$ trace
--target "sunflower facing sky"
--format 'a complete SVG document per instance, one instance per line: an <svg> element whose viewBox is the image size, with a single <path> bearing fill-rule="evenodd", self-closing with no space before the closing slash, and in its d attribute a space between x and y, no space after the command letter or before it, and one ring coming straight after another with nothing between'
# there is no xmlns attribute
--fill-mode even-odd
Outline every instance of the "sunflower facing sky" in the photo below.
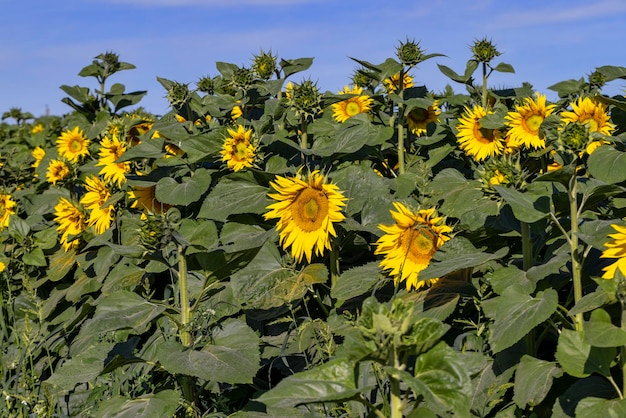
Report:
<svg viewBox="0 0 626 418"><path fill-rule="evenodd" d="M400 75L401 74L397 73L392 76L384 80L384 84L386 88L389 93L393 93L399 89L400 85ZM414 86L414 81L412 77L408 73L404 73L403 78L402 89L409 88Z"/></svg>
<svg viewBox="0 0 626 418"><path fill-rule="evenodd" d="M267 206L268 212L264 214L264 220L278 218L276 227L280 236L280 242L284 250L291 246L292 257L300 263L304 255L310 264L313 252L321 256L325 249L331 249L331 237L337 236L333 223L342 222L345 218L341 211L347 200L337 186L328 182L326 177L316 170L305 177L298 172L294 178L290 178L279 176L270 184L276 192L267 195L276 202Z"/></svg>
<svg viewBox="0 0 626 418"><path fill-rule="evenodd" d="M502 154L504 150L505 139L500 131L496 129L481 128L480 119L488 114L482 106L477 105L472 109L465 107L465 111L462 117L458 120L459 122L456 128L458 132L456 136L460 147L465 153L477 161L482 161L490 157Z"/></svg>
<svg viewBox="0 0 626 418"><path fill-rule="evenodd" d="M99 162L95 165L104 167L98 173L104 177L105 181L111 181L120 187L126 182L126 174L130 172L130 161L116 162L126 151L126 145L124 142L120 141L117 135L113 135L110 138L106 137L100 142L101 147L99 154Z"/></svg>
<svg viewBox="0 0 626 418"><path fill-rule="evenodd" d="M54 207L55 215L54 221L60 225L56 229L61 235L60 243L66 252L79 246L81 240L70 240L70 238L83 232L86 227L85 216L80 208L62 196Z"/></svg>
<svg viewBox="0 0 626 418"><path fill-rule="evenodd" d="M11 196L7 194L0 194L0 229L6 229L9 225L11 215L15 215L15 210L16 202L12 200Z"/></svg>
<svg viewBox="0 0 626 418"><path fill-rule="evenodd" d="M395 224L378 226L385 234L378 239L375 254L385 256L379 264L383 270L389 270L394 279L395 285L404 280L407 290L418 289L437 282L439 278L419 281L419 273L427 267L436 251L451 238L447 235L453 229L445 224L445 217L439 217L434 208L422 210L415 212L400 202L393 202L396 211L390 211Z"/></svg>
<svg viewBox="0 0 626 418"><path fill-rule="evenodd" d="M425 133L429 124L432 123L439 122L439 116L441 111L436 100L427 109L421 108L415 108L408 112L405 116L408 127L409 130L416 135L419 136Z"/></svg>
<svg viewBox="0 0 626 418"><path fill-rule="evenodd" d="M590 132L597 132L606 135L611 135L615 127L610 121L610 117L604 104L595 101L587 97L579 98L575 102L571 104L573 111L565 111L560 114L565 124L577 122L588 125Z"/></svg>
<svg viewBox="0 0 626 418"><path fill-rule="evenodd" d="M90 142L84 135L83 131L78 128L80 127L76 127L72 130L65 130L58 138L56 142L59 156L64 158L71 162L76 163L81 157L89 155L89 149L88 149Z"/></svg>
<svg viewBox="0 0 626 418"><path fill-rule="evenodd" d="M370 111L373 99L366 95L362 95L362 87L355 86L351 89L347 86L345 86L343 91L337 93L341 95L346 94L351 94L355 96L342 101L332 104L333 118L338 122L343 123L351 117L362 113L366 113Z"/></svg>
<svg viewBox="0 0 626 418"><path fill-rule="evenodd" d="M220 153L222 156L222 161L227 163L228 168L236 172L246 168L252 167L254 163L256 150L256 146L251 142L252 130L247 130L241 125L239 125L237 130L226 129L230 136L224 142Z"/></svg>
<svg viewBox="0 0 626 418"><path fill-rule="evenodd" d="M167 211L172 206L159 202L156 198L156 185L146 187L140 186L135 186L132 190L128 191L128 197L133 201L130 207L139 209L146 213L155 213L159 214Z"/></svg>
<svg viewBox="0 0 626 418"><path fill-rule="evenodd" d="M546 96L536 93L536 100L531 97L525 98L524 104L520 106L516 106L516 111L508 113L505 118L507 120L506 124L510 127L509 136L512 141L513 146L523 146L530 149L541 149L546 147L545 140L539 137L539 128L545 118L551 114L557 105L546 105Z"/></svg>
<svg viewBox="0 0 626 418"><path fill-rule="evenodd" d="M620 226L612 223L611 227L616 230L616 233L608 235L613 240L604 244L607 248L601 253L601 258L609 258L616 259L615 262L602 269L604 273L601 278L608 279L612 279L616 276L617 268L626 278L626 227Z"/></svg>
<svg viewBox="0 0 626 418"><path fill-rule="evenodd" d="M111 193L102 180L95 176L88 176L85 180L85 186L86 192L79 202L90 211L88 222L88 226L95 226L95 230L97 234L102 234L110 227L112 220L113 205L103 206L107 200L111 197Z"/></svg>
<svg viewBox="0 0 626 418"><path fill-rule="evenodd" d="M49 164L47 169L46 178L48 182L54 185L58 182L66 178L70 174L69 168L64 161L56 160L51 160Z"/></svg>

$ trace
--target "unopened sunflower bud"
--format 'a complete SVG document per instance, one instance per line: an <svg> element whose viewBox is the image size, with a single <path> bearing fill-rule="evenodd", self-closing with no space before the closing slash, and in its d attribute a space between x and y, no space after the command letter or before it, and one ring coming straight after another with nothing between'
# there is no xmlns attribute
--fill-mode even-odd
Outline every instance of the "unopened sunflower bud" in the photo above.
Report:
<svg viewBox="0 0 626 418"><path fill-rule="evenodd" d="M266 53L262 50L259 56L255 55L253 63L253 70L257 77L263 80L267 80L272 77L277 68L276 57L270 53L272 52Z"/></svg>
<svg viewBox="0 0 626 418"><path fill-rule="evenodd" d="M473 55L474 59L480 62L487 63L489 62L501 54L496 48L494 44L490 41L485 38L481 40L476 40L471 48Z"/></svg>
<svg viewBox="0 0 626 418"><path fill-rule="evenodd" d="M254 74L252 70L248 68L242 67L234 71L231 78L231 84L233 88L245 90L249 88L254 80Z"/></svg>
<svg viewBox="0 0 626 418"><path fill-rule="evenodd" d="M413 66L423 61L423 50L420 48L419 43L412 40L407 39L406 42L402 42L396 51L396 55L404 65Z"/></svg>
<svg viewBox="0 0 626 418"><path fill-rule="evenodd" d="M197 90L211 95L214 94L215 90L216 79L212 78L208 76L205 76L200 79L196 84L197 88Z"/></svg>
<svg viewBox="0 0 626 418"><path fill-rule="evenodd" d="M169 90L168 89L167 98L168 100L173 107L177 107L181 106L188 101L190 97L190 93L189 89L188 84L184 84L176 82L174 82Z"/></svg>
<svg viewBox="0 0 626 418"><path fill-rule="evenodd" d="M306 80L299 84L293 83L291 93L288 100L291 107L296 113L298 115L302 115L314 117L316 115L321 112L321 101L322 97L315 83L310 80Z"/></svg>
<svg viewBox="0 0 626 418"><path fill-rule="evenodd" d="M598 71L595 71L589 75L589 83L592 87L597 88L602 88L606 83L606 76L602 73Z"/></svg>

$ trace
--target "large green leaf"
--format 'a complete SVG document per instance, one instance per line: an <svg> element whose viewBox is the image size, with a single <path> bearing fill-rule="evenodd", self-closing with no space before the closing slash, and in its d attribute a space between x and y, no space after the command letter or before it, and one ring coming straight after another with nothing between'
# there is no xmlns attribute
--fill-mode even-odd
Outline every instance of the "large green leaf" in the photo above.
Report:
<svg viewBox="0 0 626 418"><path fill-rule="evenodd" d="M165 369L171 373L195 376L209 381L233 384L242 383L250 383L260 367L259 339L255 332L242 321L235 319L229 319L222 323L212 334L212 344L205 345L201 350L187 349L177 342L173 341L160 342L155 354L156 358Z"/></svg>
<svg viewBox="0 0 626 418"><path fill-rule="evenodd" d="M336 154L341 154L354 153L366 145L381 145L393 135L394 131L392 127L381 125L375 125L369 122L366 115L352 117L347 121L340 125L334 135L328 137L324 136L315 141L311 149L312 153L324 157Z"/></svg>
<svg viewBox="0 0 626 418"><path fill-rule="evenodd" d="M626 166L626 153L619 151L613 147L608 145L603 145L594 151L588 158L587 163L590 174L595 178L610 184L620 183L626 180L626 170L622 169Z"/></svg>
<svg viewBox="0 0 626 418"><path fill-rule="evenodd" d="M388 211L393 208L391 204L393 199L390 193L390 189L383 178L376 174L371 166L363 164L358 165L354 164L338 170L333 173L332 179L343 192L344 196L348 198L347 204L344 210L348 216L352 216L364 210L366 205L370 210L365 221L362 220L362 224L390 223L392 219ZM368 205L371 202L375 202L374 204Z"/></svg>
<svg viewBox="0 0 626 418"><path fill-rule="evenodd" d="M516 218L522 222L533 223L548 216L549 217L551 201L549 195L542 195L538 196L520 192L514 189L500 186L494 186L494 188L510 206Z"/></svg>
<svg viewBox="0 0 626 418"><path fill-rule="evenodd" d="M180 395L175 390L165 390L154 394L148 394L132 399L120 396L115 396L100 403L95 413L95 418L169 418L175 415L180 399Z"/></svg>
<svg viewBox="0 0 626 418"><path fill-rule="evenodd" d="M626 331L612 324L609 314L604 309L595 309L591 314L589 321L583 322L583 328L586 342L592 346L597 347L618 347L626 345Z"/></svg>
<svg viewBox="0 0 626 418"><path fill-rule="evenodd" d="M576 409L578 405L583 399L596 397L599 398L609 399L617 396L614 388L608 380L603 376L593 375L588 377L580 379L576 379L573 384L558 397L553 406L552 415L553 418L563 418L576 417Z"/></svg>
<svg viewBox="0 0 626 418"><path fill-rule="evenodd" d="M368 293L377 283L381 281L381 277L380 268L377 262L371 262L364 265L352 268L343 272L337 279L331 291L331 297L336 299L336 306L340 306L345 302L352 298Z"/></svg>
<svg viewBox="0 0 626 418"><path fill-rule="evenodd" d="M553 289L549 288L544 291L539 292L533 297L514 287L504 290L501 296L494 297L483 302L483 308L486 316L494 321L490 331L489 340L495 354L513 345L523 337L536 326L547 320L556 310L558 306L558 293Z"/></svg>
<svg viewBox="0 0 626 418"><path fill-rule="evenodd" d="M99 342L93 344L82 350L55 370L51 377L49 377L44 383L58 387L63 390L72 390L76 384L87 382L94 381L100 374L104 368L106 359L109 353L113 348L114 342Z"/></svg>
<svg viewBox="0 0 626 418"><path fill-rule="evenodd" d="M207 191L212 181L211 174L211 170L200 168L194 172L193 176L187 177L183 177L180 183L172 177L164 177L159 180L156 185L155 195L159 202L174 205L188 205L199 200L203 194Z"/></svg>
<svg viewBox="0 0 626 418"><path fill-rule="evenodd" d="M205 199L201 207L198 217L225 222L229 215L247 213L261 214L267 212L266 207L272 202L267 198L268 189L258 184L250 177L236 176L222 178Z"/></svg>
<svg viewBox="0 0 626 418"><path fill-rule="evenodd" d="M576 408L576 418L595 418L599 417L610 418L619 418L626 417L626 399L608 399L589 397L581 400Z"/></svg>
<svg viewBox="0 0 626 418"><path fill-rule="evenodd" d="M553 379L558 378L562 375L562 371L555 363L537 359L528 355L524 355L518 365L515 377L514 395L513 399L518 406L523 409L527 406L533 407L541 403L551 389L552 385Z"/></svg>
<svg viewBox="0 0 626 418"><path fill-rule="evenodd" d="M297 373L284 379L274 388L262 394L257 400L271 407L276 406L282 407L299 405L299 404L346 400L369 388L357 388L355 384L354 365L346 359L338 358L306 371Z"/></svg>
<svg viewBox="0 0 626 418"><path fill-rule="evenodd" d="M590 375L596 373L606 376L610 376L610 365L614 358L616 353L615 348L611 347L606 348L594 347L587 343L583 332L576 331L567 329L563 329L559 336L556 353L556 358L564 371L570 375L575 377L582 378Z"/></svg>

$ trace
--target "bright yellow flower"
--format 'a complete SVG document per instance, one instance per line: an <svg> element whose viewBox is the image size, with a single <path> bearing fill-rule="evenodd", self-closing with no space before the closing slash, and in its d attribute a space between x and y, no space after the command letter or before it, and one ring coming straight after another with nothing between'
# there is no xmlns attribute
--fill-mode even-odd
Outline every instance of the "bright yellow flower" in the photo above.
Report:
<svg viewBox="0 0 626 418"><path fill-rule="evenodd" d="M105 137L100 144L101 144L101 148L99 152L99 162L95 165L104 167L100 170L99 174L104 176L105 181L112 181L120 188L126 181L126 174L130 172L131 168L129 161L120 162L116 162L126 151L126 144L120 140L115 134L111 138Z"/></svg>
<svg viewBox="0 0 626 418"><path fill-rule="evenodd" d="M590 155L597 149L603 145L610 144L610 141L599 140L597 141L593 141L588 144L585 150L585 152L589 155Z"/></svg>
<svg viewBox="0 0 626 418"><path fill-rule="evenodd" d="M59 156L63 157L71 162L78 162L81 157L89 155L89 149L88 149L90 142L84 135L83 131L76 127L72 130L65 130L58 138L56 142Z"/></svg>
<svg viewBox="0 0 626 418"><path fill-rule="evenodd" d="M481 128L480 119L488 114L482 106L475 106L472 110L466 107L463 117L459 118L459 122L457 125L457 141L463 151L477 161L481 161L493 156L502 154L504 150L504 139L500 130Z"/></svg>
<svg viewBox="0 0 626 418"><path fill-rule="evenodd" d="M101 234L109 228L112 222L112 213L114 209L113 205L104 206L105 202L111 197L111 193L102 180L95 176L88 176L85 181L85 186L86 192L79 202L90 211L88 222L88 226L95 226L95 230L97 234Z"/></svg>
<svg viewBox="0 0 626 418"><path fill-rule="evenodd" d="M400 86L400 75L401 74L397 73L392 76L384 80L384 83L387 90L390 93L397 91ZM414 81L412 77L408 73L404 73L403 78L402 89L406 89L414 86Z"/></svg>
<svg viewBox="0 0 626 418"><path fill-rule="evenodd" d="M230 136L230 137L226 139L220 152L222 156L222 161L227 163L228 168L234 171L239 171L245 168L253 166L255 158L256 147L251 142L252 130L247 130L241 125L239 125L237 131L229 129L227 130Z"/></svg>
<svg viewBox="0 0 626 418"><path fill-rule="evenodd" d="M166 143L165 146L166 153L165 158L167 158L173 156L181 156L185 154L185 151L180 148L176 145L171 143Z"/></svg>
<svg viewBox="0 0 626 418"><path fill-rule="evenodd" d="M436 100L433 104L426 109L422 108L414 108L409 112L405 116L409 130L416 135L420 136L425 133L429 124L439 122L439 116L441 111Z"/></svg>
<svg viewBox="0 0 626 418"><path fill-rule="evenodd" d="M231 112L231 120L235 121L237 119L243 115L243 112L241 106L234 106ZM236 102L239 103L240 103L240 101Z"/></svg>
<svg viewBox="0 0 626 418"><path fill-rule="evenodd" d="M536 93L537 100L530 98L526 98L524 104L520 106L516 106L516 112L509 112L505 118L510 129L509 134L514 146L522 146L535 149L546 148L545 140L539 137L539 129L544 119L554 111L556 105L546 105L546 96Z"/></svg>
<svg viewBox="0 0 626 418"><path fill-rule="evenodd" d="M128 191L128 195L131 200L134 200L130 207L133 208L137 208L141 210L145 213L155 213L159 214L167 211L172 206L158 201L155 194L156 186L143 187L141 186L135 186L132 191Z"/></svg>
<svg viewBox="0 0 626 418"><path fill-rule="evenodd" d="M6 264L4 262L0 261L0 273L4 272L6 269Z"/></svg>
<svg viewBox="0 0 626 418"><path fill-rule="evenodd" d="M86 226L85 217L81 209L65 198L61 197L54 208L55 214L55 222L59 224L57 230L61 235L60 243L66 252L76 248L80 245L80 240L76 239L72 240L69 239L79 234L85 230Z"/></svg>
<svg viewBox="0 0 626 418"><path fill-rule="evenodd" d="M493 174L493 175L489 180L489 184L492 185L498 185L503 184L507 182L507 180L506 176L502 174L499 170L496 169Z"/></svg>
<svg viewBox="0 0 626 418"><path fill-rule="evenodd" d="M48 182L54 185L58 182L66 178L70 174L69 167L63 161L57 160L51 160L49 164L47 169L46 178Z"/></svg>
<svg viewBox="0 0 626 418"><path fill-rule="evenodd" d="M385 255L379 266L385 270L389 270L394 279L395 285L404 280L407 290L417 289L437 282L439 278L419 281L419 273L427 267L436 251L451 238L445 234L452 232L452 228L445 224L445 217L439 217L434 208L414 212L400 202L393 202L396 211L390 211L395 224L377 226L386 233L378 239L375 254Z"/></svg>
<svg viewBox="0 0 626 418"><path fill-rule="evenodd" d="M15 214L15 210L16 202L12 200L12 196L5 194L0 194L0 229L4 229L8 227L10 222L10 217Z"/></svg>
<svg viewBox="0 0 626 418"><path fill-rule="evenodd" d="M605 105L599 102L594 101L588 97L584 98L580 98L575 102L571 104L573 111L565 111L561 113L562 120L567 124L570 123L577 122L588 125L590 132L597 132L606 135L611 135L616 126L609 122L610 118L607 112Z"/></svg>
<svg viewBox="0 0 626 418"><path fill-rule="evenodd" d="M366 113L370 111L373 99L366 95L362 95L363 88L355 86L351 89L347 86L345 86L343 91L337 92L340 94L350 94L357 95L348 99L332 104L333 114L334 119L338 122L343 123L351 117L362 113Z"/></svg>
<svg viewBox="0 0 626 418"><path fill-rule="evenodd" d="M45 129L43 124L39 123L38 122L31 130L31 134L36 134L44 131Z"/></svg>
<svg viewBox="0 0 626 418"><path fill-rule="evenodd" d="M311 262L313 252L321 256L325 249L331 249L330 237L336 237L334 223L343 221L345 217L341 212L342 208L346 203L346 199L336 185L327 182L327 178L316 169L306 177L298 172L294 178L290 178L279 176L270 184L277 193L267 194L276 201L267 207L270 211L263 215L265 219L279 218L276 227L279 232L281 245L285 250L290 246L293 258L300 262L305 255L307 262Z"/></svg>
<svg viewBox="0 0 626 418"><path fill-rule="evenodd" d="M602 276L603 279L613 279L618 268L623 275L626 276L626 228L612 223L611 227L615 229L617 232L613 234L609 234L609 237L613 240L604 244L606 248L602 253L600 258L609 258L616 259L615 262L604 268L603 269L604 273Z"/></svg>
<svg viewBox="0 0 626 418"><path fill-rule="evenodd" d="M32 156L35 160L31 165L31 167L36 168L38 167L45 156L46 155L45 151L42 147L38 146L36 146L33 150L31 154Z"/></svg>

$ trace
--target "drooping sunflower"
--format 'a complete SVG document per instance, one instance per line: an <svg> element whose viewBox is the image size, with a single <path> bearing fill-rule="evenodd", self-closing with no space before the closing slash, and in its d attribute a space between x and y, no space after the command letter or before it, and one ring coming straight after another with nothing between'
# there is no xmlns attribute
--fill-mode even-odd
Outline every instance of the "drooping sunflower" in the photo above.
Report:
<svg viewBox="0 0 626 418"><path fill-rule="evenodd" d="M392 76L384 80L384 84L386 88L388 93L392 93L398 90L400 86L400 73L397 73ZM408 73L404 73L403 76L402 89L410 88L414 86L414 81L412 77Z"/></svg>
<svg viewBox="0 0 626 418"><path fill-rule="evenodd" d="M405 116L408 127L410 131L419 136L425 133L429 124L432 123L438 122L441 111L436 100L427 109L421 108L414 108L409 112Z"/></svg>
<svg viewBox="0 0 626 418"><path fill-rule="evenodd" d="M510 112L505 116L507 126L511 127L509 134L514 146L523 146L527 148L541 149L546 147L545 139L539 137L539 130L540 126L546 117L553 113L556 105L546 105L546 96L536 93L536 100L531 97L526 98L523 105L516 107L516 111Z"/></svg>
<svg viewBox="0 0 626 418"><path fill-rule="evenodd" d="M112 222L112 213L114 209L113 205L104 206L105 202L111 197L111 193L104 182L99 178L95 176L88 176L85 180L85 186L86 192L79 202L90 211L88 222L88 226L95 226L95 230L97 234L102 234L109 228Z"/></svg>
<svg viewBox="0 0 626 418"><path fill-rule="evenodd" d="M505 139L499 130L483 128L480 123L480 119L488 114L482 106L477 105L472 109L465 107L464 115L460 118L457 127L457 141L463 151L477 161L481 161L493 156L500 155L504 150L504 145Z"/></svg>
<svg viewBox="0 0 626 418"><path fill-rule="evenodd" d="M351 90L348 86L345 86L343 91L338 92L339 95L347 94L357 95L337 103L332 104L333 118L338 122L343 123L351 117L362 113L366 113L370 111L373 99L366 95L362 95L363 87L354 86Z"/></svg>
<svg viewBox="0 0 626 418"><path fill-rule="evenodd" d="M46 178L48 182L54 185L59 181L63 180L68 176L70 172L69 168L65 162L60 160L51 160L49 164L47 169Z"/></svg>
<svg viewBox="0 0 626 418"><path fill-rule="evenodd" d="M74 239L70 240L70 238L79 234L85 230L86 226L85 216L81 209L64 197L61 197L54 209L55 215L54 221L60 225L56 228L61 235L60 243L66 252L76 248L80 245L80 240Z"/></svg>
<svg viewBox="0 0 626 418"><path fill-rule="evenodd" d="M99 162L95 165L104 167L100 170L99 174L103 176L106 182L111 181L121 187L126 181L126 174L130 172L131 167L129 161L117 162L115 161L119 158L126 152L126 145L124 142L120 141L117 135L113 135L110 137L105 137L101 142L101 148L99 151Z"/></svg>
<svg viewBox="0 0 626 418"><path fill-rule="evenodd" d="M167 211L172 206L158 201L156 197L156 185L146 187L140 186L135 186L132 190L128 191L128 197L133 201L130 207L139 209L146 213L155 213L160 214Z"/></svg>
<svg viewBox="0 0 626 418"><path fill-rule="evenodd" d="M394 279L395 285L404 280L407 290L418 289L437 282L439 278L419 281L419 273L427 267L436 251L451 238L447 235L453 229L445 224L445 218L439 216L434 208L421 210L415 212L400 202L393 202L396 211L390 211L395 224L377 226L386 233L377 240L377 247L374 253L384 255L383 260L378 264L385 270L389 270Z"/></svg>
<svg viewBox="0 0 626 418"><path fill-rule="evenodd" d="M7 194L0 194L0 229L4 229L8 227L10 222L10 217L15 214L15 210L16 202L12 200L11 196Z"/></svg>
<svg viewBox="0 0 626 418"><path fill-rule="evenodd" d="M89 149L88 149L90 142L88 138L84 136L84 132L78 128L80 127L76 127L72 130L65 130L58 138L56 142L59 155L71 162L77 162L81 157L89 155Z"/></svg>
<svg viewBox="0 0 626 418"><path fill-rule="evenodd" d="M263 215L265 219L279 218L276 227L279 232L281 246L286 249L290 246L293 258L300 262L305 255L307 262L311 262L313 252L321 256L325 249L331 249L331 237L337 236L333 223L342 222L345 218L341 211L347 200L336 184L328 183L326 177L316 169L306 177L298 172L294 178L290 178L279 176L270 184L276 192L267 195L276 202L267 206L268 212Z"/></svg>
<svg viewBox="0 0 626 418"><path fill-rule="evenodd" d="M601 258L609 258L616 259L615 262L602 269L604 273L602 276L603 279L613 279L615 276L618 268L623 275L626 276L626 227L620 226L612 223L611 227L617 232L609 235L612 240L604 244L607 248L601 253Z"/></svg>
<svg viewBox="0 0 626 418"><path fill-rule="evenodd" d="M31 153L31 154L35 161L31 164L31 167L36 168L38 167L45 156L46 155L45 151L42 147L38 146L36 146Z"/></svg>
<svg viewBox="0 0 626 418"><path fill-rule="evenodd" d="M587 124L590 132L597 132L606 135L611 135L615 127L610 121L610 117L607 111L606 107L603 103L597 102L588 97L578 98L575 102L571 104L573 111L565 111L561 113L561 117L565 124L576 122L583 124Z"/></svg>
<svg viewBox="0 0 626 418"><path fill-rule="evenodd" d="M255 158L256 146L251 143L252 130L247 130L241 125L239 125L237 130L226 129L230 136L224 142L220 153L222 156L222 161L226 163L229 169L235 171L239 171L245 168L253 166Z"/></svg>

